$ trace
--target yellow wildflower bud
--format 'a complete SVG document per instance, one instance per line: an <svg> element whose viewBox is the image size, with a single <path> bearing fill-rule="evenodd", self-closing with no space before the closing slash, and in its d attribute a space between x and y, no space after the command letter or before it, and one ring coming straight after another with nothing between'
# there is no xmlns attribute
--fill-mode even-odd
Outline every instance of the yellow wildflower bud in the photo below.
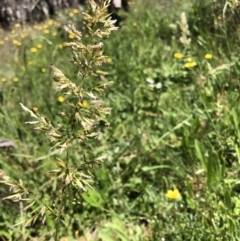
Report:
<svg viewBox="0 0 240 241"><path fill-rule="evenodd" d="M64 97L63 96L59 96L57 100L59 100L57 101L61 103L64 102Z"/></svg>
<svg viewBox="0 0 240 241"><path fill-rule="evenodd" d="M78 9L74 9L71 11L75 14L76 14L80 11Z"/></svg>
<svg viewBox="0 0 240 241"><path fill-rule="evenodd" d="M35 113L36 111L37 113L38 109L37 107L33 107L32 109Z"/></svg>
<svg viewBox="0 0 240 241"><path fill-rule="evenodd" d="M18 82L19 80L19 78L18 77L14 77L13 80L14 82Z"/></svg>
<svg viewBox="0 0 240 241"><path fill-rule="evenodd" d="M178 52L177 51L174 55L174 59L175 58L179 59L182 58L182 54Z"/></svg>
<svg viewBox="0 0 240 241"><path fill-rule="evenodd" d="M176 188L173 189L175 190L168 190L166 194L165 194L167 198L174 200L182 198L181 197L181 196L178 189Z"/></svg>
<svg viewBox="0 0 240 241"><path fill-rule="evenodd" d="M87 100L83 100L82 104L84 108L88 107L89 104L88 104Z"/></svg>
<svg viewBox="0 0 240 241"><path fill-rule="evenodd" d="M29 50L33 53L36 53L37 52L37 48L33 47Z"/></svg>
<svg viewBox="0 0 240 241"><path fill-rule="evenodd" d="M212 55L208 53L208 54L205 55L205 58L208 59L212 59Z"/></svg>
<svg viewBox="0 0 240 241"><path fill-rule="evenodd" d="M112 58L110 57L108 57L107 60L108 63L111 63L112 62Z"/></svg>
<svg viewBox="0 0 240 241"><path fill-rule="evenodd" d="M71 39L73 39L75 37L74 34L70 33L68 37Z"/></svg>

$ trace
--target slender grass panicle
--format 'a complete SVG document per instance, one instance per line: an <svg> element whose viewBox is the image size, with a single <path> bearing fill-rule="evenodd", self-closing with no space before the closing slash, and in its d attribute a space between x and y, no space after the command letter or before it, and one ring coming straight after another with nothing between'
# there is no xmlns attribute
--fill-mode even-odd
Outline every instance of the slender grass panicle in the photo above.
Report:
<svg viewBox="0 0 240 241"><path fill-rule="evenodd" d="M187 46L190 45L191 41L189 28L187 20L186 14L187 13L183 12L181 14L181 21L176 23L179 25L181 31L181 35L180 39L179 39L182 44Z"/></svg>
<svg viewBox="0 0 240 241"><path fill-rule="evenodd" d="M103 50L104 45L103 43L104 39L108 38L111 32L118 29L114 25L115 22L106 13L111 0L102 1L99 5L92 0L88 0L91 13L83 13L84 17L84 23L90 37L88 43L82 42L82 34L72 25L66 26L65 30L73 36L72 41L65 45L72 49L73 56L70 62L78 67L77 74L80 80L78 83L74 82L67 78L63 72L53 65L51 65L53 73L53 79L57 84L57 90L61 92L62 98L57 100L61 103L61 110L57 113L61 121L57 124L37 112L32 111L21 103L22 109L28 113L34 119L26 123L36 125L35 129L45 133L47 138L52 144L52 148L58 148L62 154L66 150L66 157L61 159L57 159L58 168L49 172L56 174L56 179L58 183L58 190L55 192L58 193L57 201L43 193L39 194L33 194L26 189L21 183L15 183L1 171L1 183L8 185L14 190L14 194L6 198L21 201L26 200L28 203L24 210L31 210L30 218L19 223L26 225L30 225L41 219L43 224L49 215L53 216L56 224L55 240L58 240L60 222L63 221L63 214L66 206L71 200L75 201L94 183L90 168L94 165L98 165L108 156L105 154L90 161L86 160L84 153L86 145L93 138L97 138L100 132L98 127L99 123L105 123L106 127L110 124L105 117L111 113L111 107L104 107L104 103L101 99L101 95L104 90L111 82L102 82L91 88L86 90L84 88L84 83L85 79L106 75L107 73L101 70L100 66L107 62L108 56L104 55ZM81 161L79 161L79 165L71 165L69 159L69 148L77 142L83 152ZM34 47L31 51L36 52Z"/></svg>

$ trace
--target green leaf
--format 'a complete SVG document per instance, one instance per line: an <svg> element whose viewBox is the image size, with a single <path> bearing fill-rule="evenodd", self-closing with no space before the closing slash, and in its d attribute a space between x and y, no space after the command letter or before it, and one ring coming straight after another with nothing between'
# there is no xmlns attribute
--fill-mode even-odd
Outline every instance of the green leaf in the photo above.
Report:
<svg viewBox="0 0 240 241"><path fill-rule="evenodd" d="M194 142L195 150L197 158L198 158L202 165L205 170L207 171L207 166L205 157L203 152L203 148L202 148L200 143L199 141L195 139Z"/></svg>
<svg viewBox="0 0 240 241"><path fill-rule="evenodd" d="M83 194L83 198L87 203L93 207L100 208L102 208L103 202L104 202L101 196L96 190L92 189L88 189L88 192L85 194Z"/></svg>

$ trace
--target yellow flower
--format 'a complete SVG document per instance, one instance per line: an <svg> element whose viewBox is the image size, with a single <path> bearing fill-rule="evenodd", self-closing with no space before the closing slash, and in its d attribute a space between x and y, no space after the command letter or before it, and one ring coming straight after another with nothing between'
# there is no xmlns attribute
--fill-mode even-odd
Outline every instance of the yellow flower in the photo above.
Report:
<svg viewBox="0 0 240 241"><path fill-rule="evenodd" d="M4 40L6 41L10 38L7 37L5 37Z"/></svg>
<svg viewBox="0 0 240 241"><path fill-rule="evenodd" d="M107 60L108 63L111 63L112 62L112 58L110 57L108 57Z"/></svg>
<svg viewBox="0 0 240 241"><path fill-rule="evenodd" d="M71 11L75 14L76 14L80 11L78 9L74 9Z"/></svg>
<svg viewBox="0 0 240 241"><path fill-rule="evenodd" d="M63 47L63 44L59 44L58 47L60 49L64 48Z"/></svg>
<svg viewBox="0 0 240 241"><path fill-rule="evenodd" d="M182 198L181 197L181 196L178 189L176 188L173 189L175 190L168 190L166 194L165 194L167 198L172 199L174 200Z"/></svg>
<svg viewBox="0 0 240 241"><path fill-rule="evenodd" d="M82 102L78 102L78 105L84 108L87 108L89 106L89 102L88 104L87 100L83 100Z"/></svg>
<svg viewBox="0 0 240 241"><path fill-rule="evenodd" d="M18 24L17 22L15 25L15 28L19 28L20 26L19 22Z"/></svg>
<svg viewBox="0 0 240 241"><path fill-rule="evenodd" d="M29 35L26 33L22 33L21 36L21 38L25 38Z"/></svg>
<svg viewBox="0 0 240 241"><path fill-rule="evenodd" d="M85 38L89 38L89 35L87 34L85 34Z"/></svg>
<svg viewBox="0 0 240 241"><path fill-rule="evenodd" d="M29 50L33 53L36 53L38 51L37 48L33 47Z"/></svg>
<svg viewBox="0 0 240 241"><path fill-rule="evenodd" d="M57 32L53 32L52 35L52 36L56 36L57 34Z"/></svg>
<svg viewBox="0 0 240 241"><path fill-rule="evenodd" d="M15 30L12 30L11 33L14 34L15 32Z"/></svg>
<svg viewBox="0 0 240 241"><path fill-rule="evenodd" d="M18 77L14 77L13 80L14 82L18 82L19 80L19 78Z"/></svg>
<svg viewBox="0 0 240 241"><path fill-rule="evenodd" d="M184 67L187 68L191 68L196 66L197 64L195 61L193 62L188 62L184 64Z"/></svg>
<svg viewBox="0 0 240 241"><path fill-rule="evenodd" d="M208 59L212 59L212 55L208 53L208 54L205 55L205 58Z"/></svg>
<svg viewBox="0 0 240 241"><path fill-rule="evenodd" d="M37 113L38 109L37 107L33 107L32 109L35 113L36 111Z"/></svg>
<svg viewBox="0 0 240 241"><path fill-rule="evenodd" d="M177 51L174 55L174 59L175 58L179 59L182 58L182 54L178 52Z"/></svg>
<svg viewBox="0 0 240 241"><path fill-rule="evenodd" d="M41 49L42 48L42 44L37 44L37 48Z"/></svg>
<svg viewBox="0 0 240 241"><path fill-rule="evenodd" d="M47 23L46 25L45 23L43 26L44 29L47 29L48 27Z"/></svg>
<svg viewBox="0 0 240 241"><path fill-rule="evenodd" d="M53 20L48 20L47 24L50 25L54 24L53 23Z"/></svg>
<svg viewBox="0 0 240 241"><path fill-rule="evenodd" d="M71 39L73 39L75 37L74 34L70 33L68 37Z"/></svg>
<svg viewBox="0 0 240 241"><path fill-rule="evenodd" d="M75 16L74 15L74 13L70 12L69 15L71 17Z"/></svg>
<svg viewBox="0 0 240 241"><path fill-rule="evenodd" d="M6 82L8 80L4 77L2 77L1 80L2 82Z"/></svg>
<svg viewBox="0 0 240 241"><path fill-rule="evenodd" d="M88 107L89 104L88 103L86 100L83 100L82 104L84 108Z"/></svg>
<svg viewBox="0 0 240 241"><path fill-rule="evenodd" d="M46 71L45 67L44 69L43 67L41 70L42 73L45 73Z"/></svg>
<svg viewBox="0 0 240 241"><path fill-rule="evenodd" d="M191 66L191 62L188 62L184 64L185 69L186 68L190 68Z"/></svg>
<svg viewBox="0 0 240 241"><path fill-rule="evenodd" d="M63 96L59 96L57 100L59 100L57 101L61 103L64 102L64 97Z"/></svg>
<svg viewBox="0 0 240 241"><path fill-rule="evenodd" d="M50 32L49 29L44 29L44 33L47 34L51 33Z"/></svg>
<svg viewBox="0 0 240 241"><path fill-rule="evenodd" d="M0 45L3 45L4 43L4 41L0 40Z"/></svg>
<svg viewBox="0 0 240 241"><path fill-rule="evenodd" d="M20 46L21 46L21 42L20 42L17 40L13 40L13 42L12 40L13 44Z"/></svg>

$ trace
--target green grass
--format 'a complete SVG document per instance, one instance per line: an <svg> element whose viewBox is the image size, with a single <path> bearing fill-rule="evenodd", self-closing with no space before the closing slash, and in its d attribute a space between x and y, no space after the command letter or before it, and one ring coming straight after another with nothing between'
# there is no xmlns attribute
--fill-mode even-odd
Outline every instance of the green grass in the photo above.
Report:
<svg viewBox="0 0 240 241"><path fill-rule="evenodd" d="M101 167L93 170L96 182L94 188L83 195L81 204L70 205L64 217L65 222L60 231L62 236L69 240L84 240L83 236L97 240L164 240L168 241L205 240L211 241L220 240L240 240L239 225L240 202L239 195L240 126L239 119L239 52L240 34L233 37L227 30L228 25L218 19L213 5L199 6L193 1L182 6L179 1L167 1L164 9L153 0L146 6L131 4L131 14L127 15L119 31L111 35L106 42L105 53L112 58L104 68L109 74L106 79L115 83L106 90L104 98L106 104L112 108L112 113L108 120L111 124L109 128L105 129L99 143L92 142L86 157L90 159L104 152L108 153L108 159ZM56 112L63 106L57 99L61 94L56 91L51 77L50 64L52 63L64 72L70 79L78 81L75 74L76 68L69 63L70 51L61 45L69 40L67 34L58 28L65 22L73 21L84 34L81 24L81 14L75 14L73 18L69 18L69 10L61 13L52 25L42 24L24 27L29 35L21 39L19 28L14 28L15 32L1 32L1 38L9 37L0 47L1 52L0 85L1 90L0 121L0 139L10 139L16 143L17 148L0 148L0 168L15 181L21 180L28 188L39 195L43 192L53 195L56 188L53 176L47 172L56 167L56 157L61 156L51 151L45 136L24 123L30 118L20 109L19 102L31 108L38 107L38 112L57 122ZM53 220L48 219L43 227L40 221L31 227L10 227L25 218L24 203L12 203L8 201L1 201L0 210L0 240L34 240L34 236L41 240L50 240L53 234ZM191 44L185 47L179 40L182 31L170 29L169 24L179 21L182 10L186 11L191 33ZM218 24L217 30L213 33L209 25L196 22L196 11L203 16L207 12ZM174 187L178 188L182 198L178 201L166 199L165 193ZM81 159L82 153L77 149L69 156L74 164ZM0 185L0 198L9 195L9 189ZM189 57L198 64L191 68L185 68L184 64L189 61ZM180 52L184 57L180 59L174 58L175 52ZM21 41L21 46L13 45L12 40ZM212 59L204 59L206 53L213 55ZM37 53L31 53L31 48L37 48ZM44 28L49 29L50 33L43 33ZM230 10L227 21L231 21ZM14 77L18 78L17 82L12 81ZM86 84L91 86L93 79ZM194 12L191 4L195 4Z"/></svg>

